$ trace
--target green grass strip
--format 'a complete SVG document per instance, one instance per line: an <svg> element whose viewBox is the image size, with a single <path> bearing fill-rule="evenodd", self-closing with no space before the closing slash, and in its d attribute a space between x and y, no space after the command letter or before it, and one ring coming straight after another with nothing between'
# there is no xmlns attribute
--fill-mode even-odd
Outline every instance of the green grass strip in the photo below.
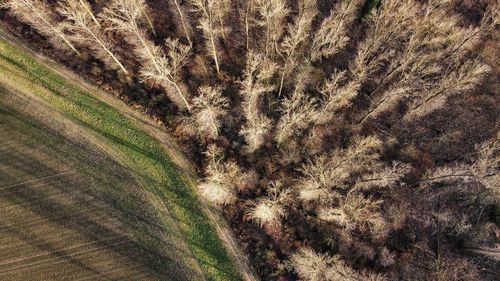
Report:
<svg viewBox="0 0 500 281"><path fill-rule="evenodd" d="M183 182L179 170L171 161L159 142L135 126L132 121L110 106L99 100L61 76L55 73L36 61L7 42L0 40L0 62L19 71L34 84L42 86L49 91L34 91L34 94L58 110L67 117L82 126L96 133L97 137L112 149L124 156L130 161L129 166L142 177L145 183L145 187L163 201L179 227L204 273L207 280L242 280L212 225L200 207L200 202L193 190ZM9 73L0 73L4 75Z"/></svg>

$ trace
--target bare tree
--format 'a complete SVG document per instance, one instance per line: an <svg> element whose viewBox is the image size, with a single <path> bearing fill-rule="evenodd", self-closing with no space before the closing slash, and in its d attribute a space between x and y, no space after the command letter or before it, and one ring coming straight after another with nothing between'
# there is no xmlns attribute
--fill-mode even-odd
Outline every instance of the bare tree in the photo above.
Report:
<svg viewBox="0 0 500 281"><path fill-rule="evenodd" d="M199 89L199 96L193 99L194 110L193 117L197 125L198 130L202 136L207 136L213 139L218 137L221 124L221 119L227 112L229 104L229 100L222 96L222 89L204 86Z"/></svg>
<svg viewBox="0 0 500 281"><path fill-rule="evenodd" d="M362 7L365 2L364 0L349 0L347 1L341 1L336 5L327 18L323 20L319 29L313 36L312 43L309 51L311 60L314 61L321 59L323 57L330 57L336 54L348 44L349 40L348 33L349 29L348 29L356 18L356 12Z"/></svg>
<svg viewBox="0 0 500 281"><path fill-rule="evenodd" d="M276 133L275 138L278 144L280 145L284 144L287 140L310 126L317 117L318 113L315 99L308 97L303 91L295 91L291 97L285 98L281 104L280 113L281 111L281 117L278 122L276 128Z"/></svg>
<svg viewBox="0 0 500 281"><path fill-rule="evenodd" d="M228 15L230 6L227 0L220 1L216 0L190 0L198 13L200 18L198 28L202 30L206 41L206 47L211 54L216 66L217 73L220 73L219 59L220 55L220 51L219 40L223 37L226 32L226 27L224 23Z"/></svg>
<svg viewBox="0 0 500 281"><path fill-rule="evenodd" d="M243 97L244 101L243 106L243 110L246 119L246 123L240 132L245 138L247 142L247 148L250 153L260 148L264 143L266 135L270 132L271 126L271 120L264 115L260 106L260 103L263 96L270 93L275 90L275 86L269 83L277 71L277 65L265 58L263 55L251 52L248 55L246 68L244 72L244 78L241 84L241 89L240 93Z"/></svg>
<svg viewBox="0 0 500 281"><path fill-rule="evenodd" d="M303 174L303 178L299 180L298 190L299 198L305 202L316 200L323 200L328 203L332 196L337 198L342 195L338 191L350 189L349 179L360 172L373 171L377 171L378 161L379 157L377 152L381 146L381 141L374 137L370 137L356 140L346 149L335 150L330 155L321 155L309 160L303 164L298 170Z"/></svg>
<svg viewBox="0 0 500 281"><path fill-rule="evenodd" d="M411 165L395 162L391 166L385 167L374 167L372 172L364 174L359 178L357 179L355 184L350 190L350 192L359 191L365 192L366 191L377 191L378 188L382 188L385 190L402 185L402 181L406 175L410 174L411 170Z"/></svg>
<svg viewBox="0 0 500 281"><path fill-rule="evenodd" d="M323 199L325 199L331 196L330 191L331 187L336 185L336 177L338 173L335 166L332 166L325 156L320 156L312 160L309 160L298 169L304 176L300 181L299 179L298 189L299 199L306 202Z"/></svg>
<svg viewBox="0 0 500 281"><path fill-rule="evenodd" d="M307 43L308 38L310 37L311 25L317 13L316 0L302 0L299 4L300 6L299 13L292 24L289 24L287 28L288 34L280 45L279 52L284 58L283 73L282 71L278 95L281 96L285 77L288 73L293 72L295 65L293 62L301 61L294 56L302 55L302 52L299 52L299 48Z"/></svg>
<svg viewBox="0 0 500 281"><path fill-rule="evenodd" d="M369 233L366 229L370 230L377 235L380 235L382 230L386 227L386 222L380 212L380 206L383 201L365 197L363 195L355 193L348 193L348 195L341 198L339 205L334 207L327 207L327 206L319 208L318 217L321 220L337 224L348 232L361 229L365 233Z"/></svg>
<svg viewBox="0 0 500 281"><path fill-rule="evenodd" d="M65 0L60 2L57 11L67 20L62 23L65 29L69 31L71 35L69 38L72 42L85 46L94 51L94 54L99 58L106 62L114 63L117 66L126 74L128 74L128 72L112 50L112 47L107 37L103 33L101 27L95 19L91 11L89 4L84 0Z"/></svg>
<svg viewBox="0 0 500 281"><path fill-rule="evenodd" d="M172 0L169 2L173 2L174 5L177 12L179 16L181 25L184 33L184 35L188 41L191 46L192 44L192 42L190 32L191 29L187 18L183 8L181 7L180 2L179 0Z"/></svg>
<svg viewBox="0 0 500 281"><path fill-rule="evenodd" d="M181 88L180 77L180 71L187 62L191 54L191 50L190 47L182 44L176 39L172 39L168 38L165 43L166 48L169 50L166 54L161 47L154 45L151 41L146 41L146 47L141 49L140 58L143 58L143 67L141 70L140 75L147 81L149 81L154 84L158 84L164 87L168 94L170 89L178 95L170 95L171 99L181 108L185 107L189 113L192 110L186 93Z"/></svg>
<svg viewBox="0 0 500 281"><path fill-rule="evenodd" d="M98 26L102 25L100 23L95 16L89 3L85 0L79 0L80 4L87 12L97 26Z"/></svg>
<svg viewBox="0 0 500 281"><path fill-rule="evenodd" d="M225 161L222 151L214 145L210 145L205 153L207 160L206 177L205 181L200 184L199 188L203 196L204 196L213 203L219 205L225 205L234 203L237 199L236 193L241 179L243 176L242 171L236 163L232 161Z"/></svg>
<svg viewBox="0 0 500 281"><path fill-rule="evenodd" d="M251 219L258 223L261 227L265 225L272 226L280 223L281 219L285 218L287 214L285 209L293 202L291 191L291 189L283 186L282 182L276 181L270 184L267 192L268 196L258 200L254 203L254 207L250 209L249 216Z"/></svg>
<svg viewBox="0 0 500 281"><path fill-rule="evenodd" d="M275 131L275 139L280 147L285 144L287 140L292 140L292 137L298 136L311 126L318 117L319 113L316 98L310 97L305 87L310 83L311 68L306 66L295 76L295 90L288 96L281 100L278 111L280 115ZM293 142L289 142L290 145Z"/></svg>
<svg viewBox="0 0 500 281"><path fill-rule="evenodd" d="M166 39L167 54L161 47L155 45L152 41L148 39L145 32L140 25L146 6L144 0L114 0L110 5L106 7L100 17L105 21L110 23L114 30L121 32L134 47L142 66L140 73L142 78L154 84L160 85L166 89L167 93L172 89L177 95L171 95L172 100L181 108L185 107L189 112L191 109L187 95L181 90L179 73L184 65L186 64L191 52L190 46L181 45L178 40Z"/></svg>
<svg viewBox="0 0 500 281"><path fill-rule="evenodd" d="M232 5L232 0L221 0L217 1L218 6L216 7L220 10L214 15L216 15L220 26L221 34L222 37L225 41L227 33L230 31L230 26L227 21L229 17L231 11Z"/></svg>
<svg viewBox="0 0 500 281"><path fill-rule="evenodd" d="M286 1L282 0L256 0L256 9L258 13L258 17L256 20L256 24L264 28L265 37L263 49L265 50L265 57L273 56L277 53L279 40L281 39L285 30L285 20L288 15L290 11L287 7Z"/></svg>
<svg viewBox="0 0 500 281"><path fill-rule="evenodd" d="M331 78L325 80L323 85L320 87L319 91L322 95L320 103L320 112L317 117L315 124L324 124L330 121L337 111L342 108L347 108L351 106L353 100L357 96L361 86L360 81L352 80L347 82L346 72L337 70L332 74Z"/></svg>
<svg viewBox="0 0 500 281"><path fill-rule="evenodd" d="M373 281L381 281L386 280L383 276L367 272L357 272L346 264L340 257L317 253L313 249L304 247L294 254L292 255L291 262L295 270L301 279L309 281L356 281L360 280Z"/></svg>
<svg viewBox="0 0 500 281"><path fill-rule="evenodd" d="M438 82L433 85L430 83L433 87L431 88L425 87L421 89L415 90L416 95L411 99L412 103L409 107L409 109L404 118L415 117L415 114L422 114L422 112L431 112L437 108L442 101L451 95L465 93L473 89L480 84L491 71L490 67L475 60L456 67L450 67L448 70L444 71L444 76L437 80ZM379 104L376 108L371 110L370 114L376 111L380 106ZM406 92L404 96L408 96Z"/></svg>
<svg viewBox="0 0 500 281"><path fill-rule="evenodd" d="M303 175L295 188L301 201L306 204L314 203L316 207L315 212L319 220L334 224L348 235L354 230L369 234L378 239L384 237L388 234L388 224L379 210L382 200L364 195L374 192L386 192L392 188L399 185L401 181L409 172L409 166L397 163L390 167L383 166L379 160L379 151L381 147L381 141L374 137L355 140L347 149L339 149L327 155L320 155L304 163L299 170Z"/></svg>
<svg viewBox="0 0 500 281"><path fill-rule="evenodd" d="M150 30L155 36L157 35L156 30L154 26L153 20L152 20L150 15L149 15L151 12L151 8L146 8L146 9L143 13L143 15L147 22Z"/></svg>
<svg viewBox="0 0 500 281"><path fill-rule="evenodd" d="M102 13L99 16L102 20L109 23L113 29L119 31L126 36L129 42L139 47L145 47L143 42L148 40L145 32L141 27L142 17L146 10L146 5L144 0L113 0L104 8Z"/></svg>
<svg viewBox="0 0 500 281"><path fill-rule="evenodd" d="M273 125L271 120L263 115L258 115L249 122L240 130L240 134L244 136L247 143L246 150L250 153L254 152L263 146L269 134Z"/></svg>
<svg viewBox="0 0 500 281"><path fill-rule="evenodd" d="M424 185L432 183L450 183L461 181L466 183L474 181L478 182L482 184L498 196L500 193L500 162L499 158L500 150L500 141L497 139L484 143L477 147L477 158L473 165L449 165L429 171L419 183Z"/></svg>
<svg viewBox="0 0 500 281"><path fill-rule="evenodd" d="M493 140L486 142L481 145L477 146L476 151L477 155L477 159L472 166L472 171L483 185L490 189L495 194L497 199L500 199L500 144L499 137L498 132Z"/></svg>
<svg viewBox="0 0 500 281"><path fill-rule="evenodd" d="M48 38L54 46L61 48L68 47L74 52L79 55L78 51L69 39L62 25L61 25L55 20L52 12L44 1L40 0L10 0L3 4L7 7L10 8L13 13L22 20L32 25L39 32Z"/></svg>
<svg viewBox="0 0 500 281"><path fill-rule="evenodd" d="M377 83L377 87L370 93L371 106L366 113L359 119L358 123L364 122L368 118L390 109L398 102L407 103L411 101L410 112L414 112L430 102L437 105L435 101L442 97L469 90L480 81L488 71L486 67L475 61L462 66L462 59L468 49L473 48L479 41L482 33L495 25L495 19L487 14L478 28L458 28L458 19L454 17L449 17L444 25L442 19L444 12L442 5L428 4L422 7L410 1L406 2L392 0L385 3L381 12L373 16L372 24L373 28L369 38L363 43L353 68L357 78L362 82L367 78ZM389 57L391 57L389 65L380 72L381 62ZM405 42L391 48L386 42ZM379 71L380 75L372 75L375 71ZM427 106L426 110L433 110Z"/></svg>
<svg viewBox="0 0 500 281"><path fill-rule="evenodd" d="M245 32L246 46L247 51L250 51L251 29L254 27L256 19L256 0L246 0L245 6L244 4L245 10L241 13L243 13L243 19L242 19Z"/></svg>

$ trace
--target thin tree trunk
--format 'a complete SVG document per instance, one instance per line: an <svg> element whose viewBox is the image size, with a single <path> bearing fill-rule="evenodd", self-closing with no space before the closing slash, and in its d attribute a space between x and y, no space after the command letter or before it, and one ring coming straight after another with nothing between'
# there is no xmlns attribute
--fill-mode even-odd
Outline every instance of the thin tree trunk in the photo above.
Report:
<svg viewBox="0 0 500 281"><path fill-rule="evenodd" d="M61 31L57 30L51 23L38 13L36 13L37 17L41 19L46 25L50 26L53 31L58 34L58 35L78 56L82 55L80 53L74 46L64 35Z"/></svg>
<svg viewBox="0 0 500 281"><path fill-rule="evenodd" d="M104 49L106 53L110 55L110 56L121 69L127 76L129 73L118 59L105 45L91 30L87 29L87 30L98 44Z"/></svg>
<svg viewBox="0 0 500 281"><path fill-rule="evenodd" d="M134 27L134 32L143 46L147 51L150 57L150 58L155 66L157 72L161 74L161 70L160 67L154 58L153 54L140 34L140 32L135 28ZM189 113L191 110L191 108L183 93L178 86L173 80L167 78L168 82L172 84L176 89L181 98L185 104L188 111Z"/></svg>
<svg viewBox="0 0 500 281"><path fill-rule="evenodd" d="M81 54L66 38L63 34L60 33L58 34L67 45L79 56L81 55Z"/></svg>
<svg viewBox="0 0 500 281"><path fill-rule="evenodd" d="M224 31L224 25L223 20L220 16L219 19L219 23L221 27L222 32L220 33L222 33L222 37L224 40L225 42L226 40L226 35Z"/></svg>
<svg viewBox="0 0 500 281"><path fill-rule="evenodd" d="M191 108L188 102L184 96L184 95L181 90L178 86L177 83L174 82L170 80L167 81L172 84L175 87L184 103L185 103L187 111L190 112L191 112Z"/></svg>
<svg viewBox="0 0 500 281"><path fill-rule="evenodd" d="M278 97L281 97L282 90L284 82L285 75L290 58L290 55L288 55L286 60L285 63L281 77L280 82L280 86L279 90Z"/></svg>
<svg viewBox="0 0 500 281"><path fill-rule="evenodd" d="M213 53L213 57L216 65L216 68L218 75L220 72L218 59L217 52L214 37L212 31L210 34L210 39Z"/></svg>
<svg viewBox="0 0 500 281"><path fill-rule="evenodd" d="M92 18L95 23L100 27L101 25L97 19L95 17L93 13L89 8L89 4L84 2L84 0L80 0L81 5L82 5Z"/></svg>
<svg viewBox="0 0 500 281"><path fill-rule="evenodd" d="M247 7L247 9L245 15L245 22L246 40L246 46L247 52L249 49L249 42L250 38L249 31L250 27L249 26L249 15L251 11L251 6L252 2L253 1L249 0Z"/></svg>
<svg viewBox="0 0 500 281"><path fill-rule="evenodd" d="M189 34L182 11L178 2L178 0L174 0L174 3L179 14L181 21L182 27L184 31L186 37L190 45L192 46L192 42L190 37Z"/></svg>
<svg viewBox="0 0 500 281"><path fill-rule="evenodd" d="M156 32L156 31L152 22L146 11L144 11L144 16L151 30L155 37L157 35Z"/></svg>
<svg viewBox="0 0 500 281"><path fill-rule="evenodd" d="M150 57L154 64L157 71L157 72L161 72L159 66L154 58L154 56L153 54L140 34L139 30L135 27L134 28L134 32L137 37L143 46L147 51Z"/></svg>
<svg viewBox="0 0 500 281"><path fill-rule="evenodd" d="M266 29L265 46L265 54L267 58L268 56L268 47L269 43L270 31L269 32L270 26L269 20L267 17L266 22Z"/></svg>

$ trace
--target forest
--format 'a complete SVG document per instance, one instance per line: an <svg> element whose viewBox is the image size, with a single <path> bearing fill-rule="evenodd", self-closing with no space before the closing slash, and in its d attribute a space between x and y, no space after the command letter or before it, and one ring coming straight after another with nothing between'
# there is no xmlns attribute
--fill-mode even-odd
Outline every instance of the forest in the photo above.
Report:
<svg viewBox="0 0 500 281"><path fill-rule="evenodd" d="M349 281L354 280L498 280L500 269L500 147L498 126L499 100L499 2L495 0L62 0L5 0L0 11L0 26L26 41L32 48L53 58L168 128L204 179L197 185L202 195L220 209L261 280Z"/></svg>

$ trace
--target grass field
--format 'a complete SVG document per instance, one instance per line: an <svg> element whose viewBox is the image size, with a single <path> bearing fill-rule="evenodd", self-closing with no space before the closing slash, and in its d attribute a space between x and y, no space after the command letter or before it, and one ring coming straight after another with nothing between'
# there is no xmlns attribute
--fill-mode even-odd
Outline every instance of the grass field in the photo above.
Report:
<svg viewBox="0 0 500 281"><path fill-rule="evenodd" d="M240 280L237 270L201 208L194 191L183 182L178 168L174 165L158 142L117 111L19 51L7 42L0 42L0 280Z"/></svg>

